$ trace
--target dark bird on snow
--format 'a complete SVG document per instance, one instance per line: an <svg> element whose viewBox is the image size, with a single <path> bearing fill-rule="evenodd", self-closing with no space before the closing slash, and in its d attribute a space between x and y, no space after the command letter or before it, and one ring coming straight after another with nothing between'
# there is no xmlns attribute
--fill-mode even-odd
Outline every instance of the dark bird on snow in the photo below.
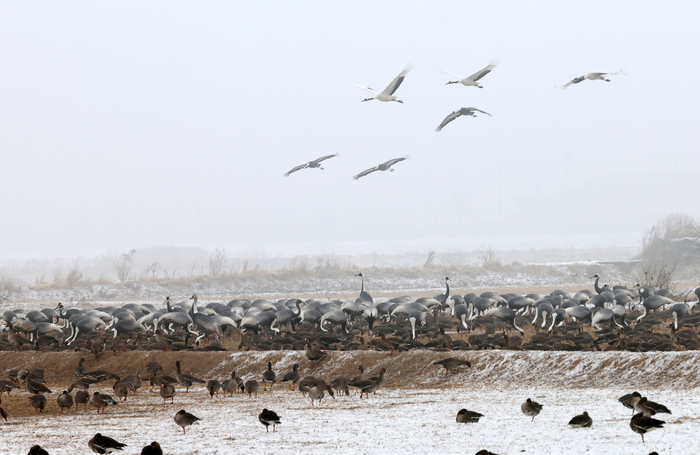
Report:
<svg viewBox="0 0 700 455"><path fill-rule="evenodd" d="M262 424L266 426L266 431L270 432L269 431L269 425L273 424L273 433L275 430L275 425L281 424L280 417L273 411L267 409L263 409L259 416L258 415L259 420Z"/></svg>
<svg viewBox="0 0 700 455"><path fill-rule="evenodd" d="M575 428L592 427L592 419L585 410L583 414L575 416L570 420L569 425Z"/></svg>
<svg viewBox="0 0 700 455"><path fill-rule="evenodd" d="M123 450L127 445L119 442L112 438L96 433L94 437L88 442L88 445L94 453L105 454Z"/></svg>
<svg viewBox="0 0 700 455"><path fill-rule="evenodd" d="M529 398L521 406L521 411L527 416L531 416L533 422L535 417L541 412L543 406Z"/></svg>
<svg viewBox="0 0 700 455"><path fill-rule="evenodd" d="M478 422L483 415L479 413L473 411L469 411L466 409L462 409L457 413L456 422L459 423L474 423Z"/></svg>
<svg viewBox="0 0 700 455"><path fill-rule="evenodd" d="M643 413L638 413L631 418L630 424L630 428L635 432L641 435L644 444L644 435L648 432L659 428L663 428L665 422L651 417L645 417Z"/></svg>
<svg viewBox="0 0 700 455"><path fill-rule="evenodd" d="M196 424L201 420L197 417L183 410L179 410L176 414L174 419L177 425L183 429L183 433L186 434L186 427Z"/></svg>

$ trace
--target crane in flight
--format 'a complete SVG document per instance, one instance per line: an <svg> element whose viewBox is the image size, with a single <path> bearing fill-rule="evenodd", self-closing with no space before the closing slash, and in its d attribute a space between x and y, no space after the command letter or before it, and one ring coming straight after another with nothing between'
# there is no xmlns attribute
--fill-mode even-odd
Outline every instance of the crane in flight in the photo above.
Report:
<svg viewBox="0 0 700 455"><path fill-rule="evenodd" d="M436 67L439 71L457 78L457 81L448 81L445 85L460 83L465 86L475 86L479 88L483 88L483 86L479 85L478 81L489 73L500 63L497 59L493 59L488 66L467 77L463 77L458 75L441 70L437 65Z"/></svg>
<svg viewBox="0 0 700 455"><path fill-rule="evenodd" d="M308 168L318 168L324 171L324 168L320 166L322 162L333 157L338 156L338 154L333 154L324 156L303 164L297 166L293 168L283 175L288 177L291 174L297 171Z"/></svg>
<svg viewBox="0 0 700 455"><path fill-rule="evenodd" d="M352 176L353 180L357 180L361 177L365 176L373 172L380 171L384 171L388 170L393 173L394 169L390 167L395 164L404 160L408 159L409 157L407 154L405 157L395 158L361 172L353 177Z"/></svg>
<svg viewBox="0 0 700 455"><path fill-rule="evenodd" d="M402 83L408 73L413 67L412 63L408 63L403 71L381 92L377 92L371 88L365 86L355 85L359 88L367 91L373 94L373 97L363 99L362 101L369 101L374 99L385 102L394 101L401 103L404 102L393 95Z"/></svg>
<svg viewBox="0 0 700 455"><path fill-rule="evenodd" d="M491 116L491 114L473 107L469 107L467 108L462 108L449 114L435 130L436 132L440 132L446 125L454 120L459 117L465 115L469 116L476 117L476 112L478 112Z"/></svg>
<svg viewBox="0 0 700 455"><path fill-rule="evenodd" d="M610 82L612 81L605 76L618 75L628 75L622 70L615 73L591 72L587 73L581 76L575 78L566 84L562 86L556 86L554 87L563 90L567 89L571 85L577 84L587 79L590 80L601 80L606 82Z"/></svg>

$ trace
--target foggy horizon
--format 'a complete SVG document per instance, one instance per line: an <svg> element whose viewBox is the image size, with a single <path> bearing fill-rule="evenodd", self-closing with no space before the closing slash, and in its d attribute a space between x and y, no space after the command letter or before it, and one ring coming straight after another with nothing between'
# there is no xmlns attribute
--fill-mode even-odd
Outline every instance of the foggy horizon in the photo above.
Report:
<svg viewBox="0 0 700 455"><path fill-rule="evenodd" d="M536 249L539 236L549 237L548 248L564 248L600 239L592 248L613 244L629 246L633 238L671 212L700 218L700 136L693 120L700 90L695 82L698 4L685 2L663 5L646 2L563 4L542 1L524 4L406 3L298 3L286 5L109 2L105 3L3 3L0 18L0 94L0 146L5 159L0 174L0 256L8 258L60 251L117 251L158 246L269 249L274 256L302 244L297 254L366 253L368 244L381 254L406 248L464 247L487 238L508 245L514 237ZM382 90L409 62L415 65L395 94L405 103L360 102L368 95L355 84ZM467 76L486 66L495 57L501 63L480 81L484 89L444 84L453 79L435 68ZM493 115L457 118L437 134L434 130L450 112L470 105ZM407 155L411 158L394 166L395 172L376 172L353 182L351 176L387 160ZM611 77L611 82L585 81L562 90L554 89L587 72L627 72ZM305 169L284 177L291 168L332 152L340 155L322 163L325 170Z"/></svg>

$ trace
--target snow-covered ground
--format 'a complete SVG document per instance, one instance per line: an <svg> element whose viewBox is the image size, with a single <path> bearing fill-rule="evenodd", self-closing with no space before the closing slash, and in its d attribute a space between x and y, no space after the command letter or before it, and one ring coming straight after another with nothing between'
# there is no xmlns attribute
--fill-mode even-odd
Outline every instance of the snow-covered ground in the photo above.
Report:
<svg viewBox="0 0 700 455"><path fill-rule="evenodd" d="M71 412L70 416L58 415L54 401L49 415L13 418L2 424L0 454L22 454L37 442L53 455L87 453L87 442L97 431L128 444L126 453L138 453L145 444L157 439L169 454L273 453L278 454L318 453L349 454L475 453L484 448L499 454L647 454L653 451L663 454L694 454L700 422L697 412L700 401L696 380L697 360L692 353L495 353L454 353L474 360L474 368L447 377L423 352L402 360L381 355L390 372L399 370L399 362L415 364L416 382L404 382L401 387L391 387L391 375L387 387L365 400L355 395L324 399L321 406L312 406L309 399L278 385L273 392L261 392L257 399L241 395L211 399L201 386L186 394L179 390L174 404L164 404L158 393L144 388L125 403L109 408L104 416L97 416L94 410ZM634 390L671 408L673 415L656 415L667 423L665 428L646 434L646 443L628 427L632 412L618 403L617 398ZM276 432L267 433L256 417L264 407L276 411L283 420ZM184 435L172 418L182 408L203 419ZM284 371L297 356L277 353L250 353L257 367L266 358L279 358L279 371ZM461 407L485 414L478 424L457 424L454 417ZM521 403L529 397L545 406L533 422L519 411ZM587 410L594 422L591 429L571 429L567 424L570 418ZM234 354L232 359L239 367L248 354ZM348 360L341 353L336 361ZM608 375L592 374L608 370ZM624 369L628 375L616 375ZM500 354L502 362L494 362Z"/></svg>

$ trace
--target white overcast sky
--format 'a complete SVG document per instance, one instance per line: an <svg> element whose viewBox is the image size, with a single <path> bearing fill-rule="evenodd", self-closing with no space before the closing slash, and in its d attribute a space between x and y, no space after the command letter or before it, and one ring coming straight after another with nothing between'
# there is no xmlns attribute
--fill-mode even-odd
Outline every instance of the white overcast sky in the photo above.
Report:
<svg viewBox="0 0 700 455"><path fill-rule="evenodd" d="M34 250L143 247L160 245L216 247L308 241L411 239L469 236L642 231L667 213L683 212L700 219L700 83L700 2L617 1L295 2L1 2L0 18L0 253ZM396 94L404 103L360 102L367 94L354 84L383 89L409 62L415 65ZM481 81L484 89L444 84L451 78L434 67L466 76L484 67L495 57L502 63ZM624 68L628 76L611 76L613 82L585 81L564 91L553 88L589 71L615 72ZM396 172L375 173L354 182L350 176L386 160L408 154L411 158L395 166ZM471 105L494 115L458 118L438 134L433 129L453 110ZM324 170L308 169L283 177L294 166L333 152L341 155L326 162Z"/></svg>

